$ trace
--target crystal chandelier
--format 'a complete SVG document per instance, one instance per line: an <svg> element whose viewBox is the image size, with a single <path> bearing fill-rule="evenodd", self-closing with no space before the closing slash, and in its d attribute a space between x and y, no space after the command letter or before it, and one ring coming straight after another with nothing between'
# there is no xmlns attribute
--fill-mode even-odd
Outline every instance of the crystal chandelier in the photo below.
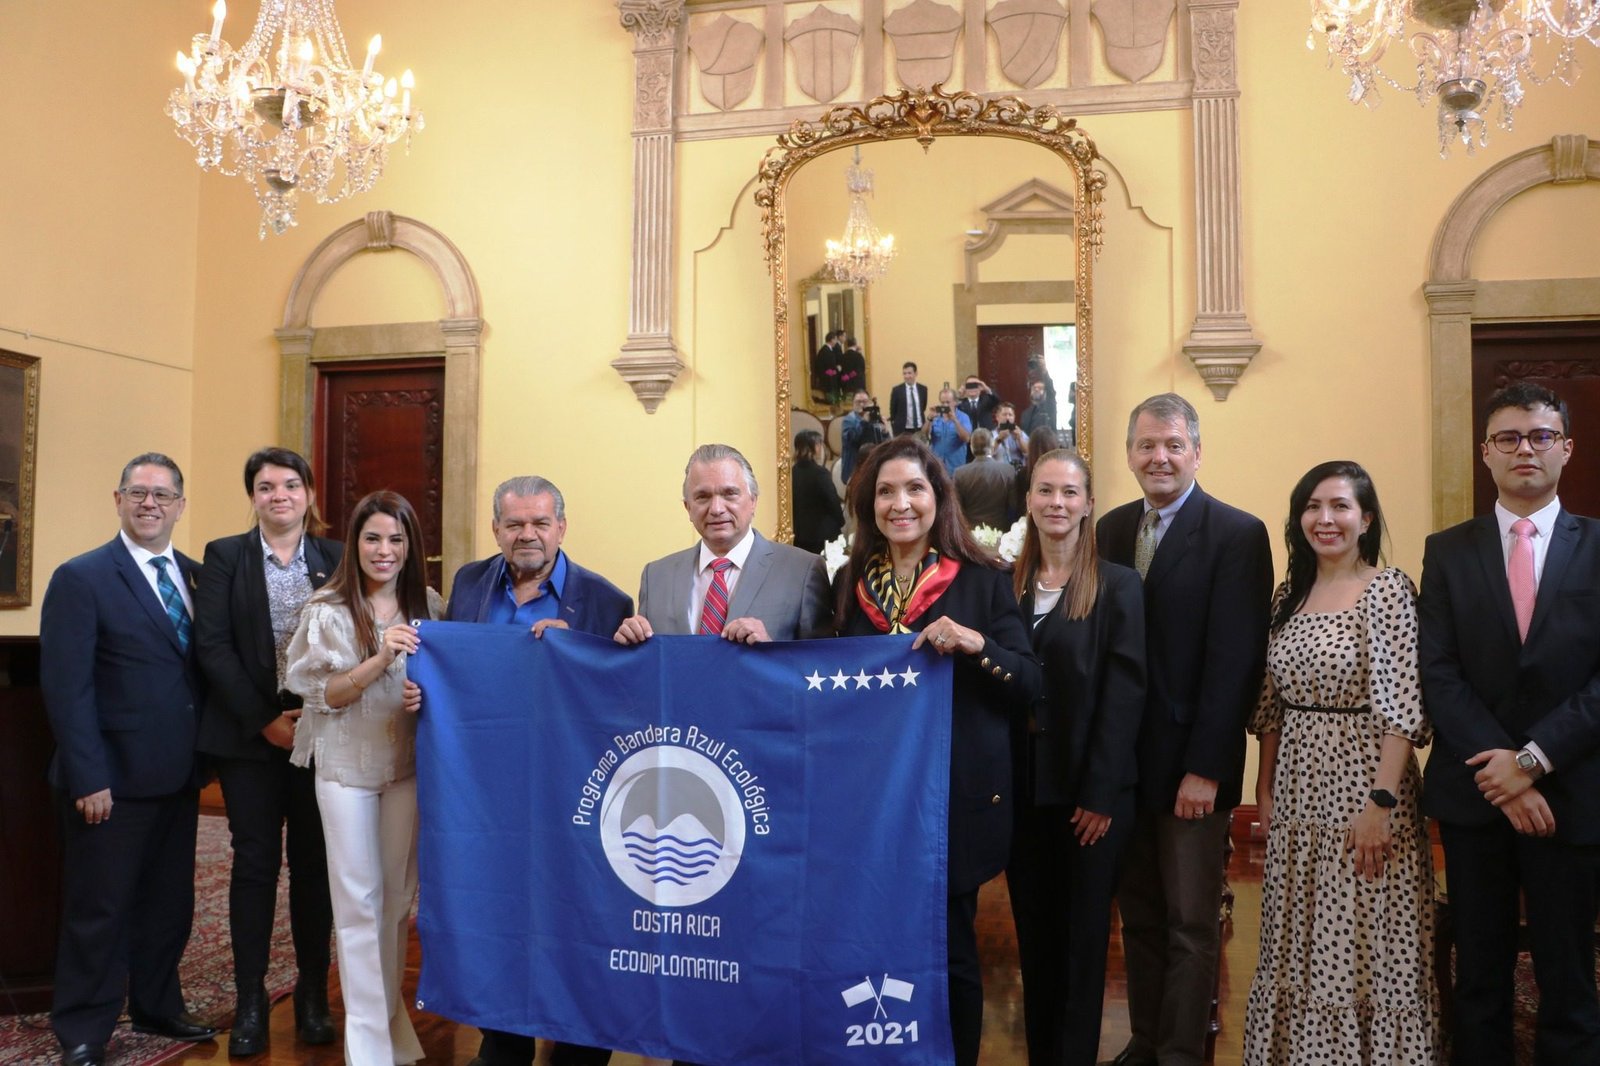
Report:
<svg viewBox="0 0 1600 1066"><path fill-rule="evenodd" d="M243 176L252 185L262 209L260 235L281 234L296 224L296 197L303 192L323 204L369 190L383 173L389 145L403 138L409 151L411 133L423 129L423 115L412 107L413 74L407 69L398 83L372 70L382 38L372 37L363 67L353 69L331 0L263 0L253 32L237 52L220 38L226 11L225 0L216 0L210 32L194 35L189 51L176 54L185 83L171 92L166 108L179 136L196 148L196 161L203 170Z"/></svg>
<svg viewBox="0 0 1600 1066"><path fill-rule="evenodd" d="M860 166L860 151L857 145L854 154L854 163L846 170L846 183L850 196L850 205L844 233L840 241L828 240L826 244L826 272L831 279L861 288L879 279L885 274L896 253L893 235L880 236L867 211L866 197L873 193L873 171Z"/></svg>
<svg viewBox="0 0 1600 1066"><path fill-rule="evenodd" d="M1459 139L1471 154L1476 145L1487 145L1487 118L1491 109L1498 106L1497 124L1508 131L1527 87L1555 80L1569 86L1579 73L1575 52L1581 40L1600 47L1600 0L1311 0L1313 18L1306 45L1313 49L1315 33L1325 34L1330 65L1337 64L1351 81L1350 100L1378 104L1380 83L1415 95L1423 105L1436 98L1441 155L1447 155L1451 141ZM1390 47L1403 43L1415 61L1414 80L1392 77L1380 67ZM1542 76L1535 66L1535 48L1541 51L1550 68Z"/></svg>

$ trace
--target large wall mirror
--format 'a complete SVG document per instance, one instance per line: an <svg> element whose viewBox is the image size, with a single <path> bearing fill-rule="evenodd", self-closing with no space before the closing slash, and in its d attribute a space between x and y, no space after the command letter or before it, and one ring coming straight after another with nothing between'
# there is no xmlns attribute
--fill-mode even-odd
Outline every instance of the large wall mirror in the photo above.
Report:
<svg viewBox="0 0 1600 1066"><path fill-rule="evenodd" d="M792 539L791 467L794 408L826 420L849 409L851 397L815 371L831 361L819 352L829 328L851 330L861 346L866 390L888 411L889 390L901 382L901 364L915 361L933 404L947 381L958 390L969 375L1012 377L1009 387L992 380L1003 397L1027 405L1026 364L1031 355L1051 364L1058 410L1074 423L1074 443L1085 457L1092 452L1093 340L1092 264L1101 244L1101 198L1105 183L1096 147L1073 120L1013 98L993 100L936 88L932 91L905 91L858 106L836 107L814 122L798 122L768 151L760 170L756 198L762 213L766 255L773 282L779 538ZM894 235L897 254L883 277L860 289L832 281L825 268L825 242L840 237L851 205L845 174L859 145L861 165L873 171L874 190L866 205L879 232ZM980 349L979 334L996 334L997 349ZM1040 342L1016 341L1033 329Z"/></svg>

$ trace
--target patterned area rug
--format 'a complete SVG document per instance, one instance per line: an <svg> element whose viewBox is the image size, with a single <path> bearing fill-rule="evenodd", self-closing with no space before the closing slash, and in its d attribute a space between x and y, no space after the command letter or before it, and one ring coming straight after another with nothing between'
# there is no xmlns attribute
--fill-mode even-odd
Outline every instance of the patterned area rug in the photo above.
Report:
<svg viewBox="0 0 1600 1066"><path fill-rule="evenodd" d="M228 889L232 858L226 819L216 815L200 816L196 860L196 901L192 934L180 969L185 997L192 1013L215 1026L230 1024L234 1002L233 973L228 918ZM47 1014L0 1016L0 1066L54 1066L59 1062L60 1048L50 1028ZM191 1045L152 1035L132 1033L125 1015L120 1021L108 1049L108 1063L114 1066L150 1066L173 1058ZM292 991L296 973L287 916L287 870L279 878L278 913L266 984L274 1003Z"/></svg>

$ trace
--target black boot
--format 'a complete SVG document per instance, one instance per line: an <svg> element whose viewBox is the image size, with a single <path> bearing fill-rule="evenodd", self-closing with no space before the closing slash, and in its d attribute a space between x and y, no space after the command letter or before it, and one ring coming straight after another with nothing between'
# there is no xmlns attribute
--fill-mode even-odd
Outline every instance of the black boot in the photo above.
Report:
<svg viewBox="0 0 1600 1066"><path fill-rule="evenodd" d="M293 995L296 1032L300 1042L312 1045L323 1045L332 1043L338 1038L329 1010L327 990L327 976L325 972L320 978L312 978L302 975L297 982Z"/></svg>
<svg viewBox="0 0 1600 1066"><path fill-rule="evenodd" d="M241 986L237 994L237 1006L228 1044L229 1057L243 1057L256 1055L267 1049L269 1005L264 982L258 980Z"/></svg>

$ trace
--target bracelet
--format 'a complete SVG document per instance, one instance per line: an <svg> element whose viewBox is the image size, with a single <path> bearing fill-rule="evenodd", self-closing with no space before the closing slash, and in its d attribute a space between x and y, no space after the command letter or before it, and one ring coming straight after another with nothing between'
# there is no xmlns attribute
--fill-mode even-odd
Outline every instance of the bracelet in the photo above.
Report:
<svg viewBox="0 0 1600 1066"><path fill-rule="evenodd" d="M353 668L345 674L346 678L358 692L363 692L366 686L356 681L354 677Z"/></svg>

